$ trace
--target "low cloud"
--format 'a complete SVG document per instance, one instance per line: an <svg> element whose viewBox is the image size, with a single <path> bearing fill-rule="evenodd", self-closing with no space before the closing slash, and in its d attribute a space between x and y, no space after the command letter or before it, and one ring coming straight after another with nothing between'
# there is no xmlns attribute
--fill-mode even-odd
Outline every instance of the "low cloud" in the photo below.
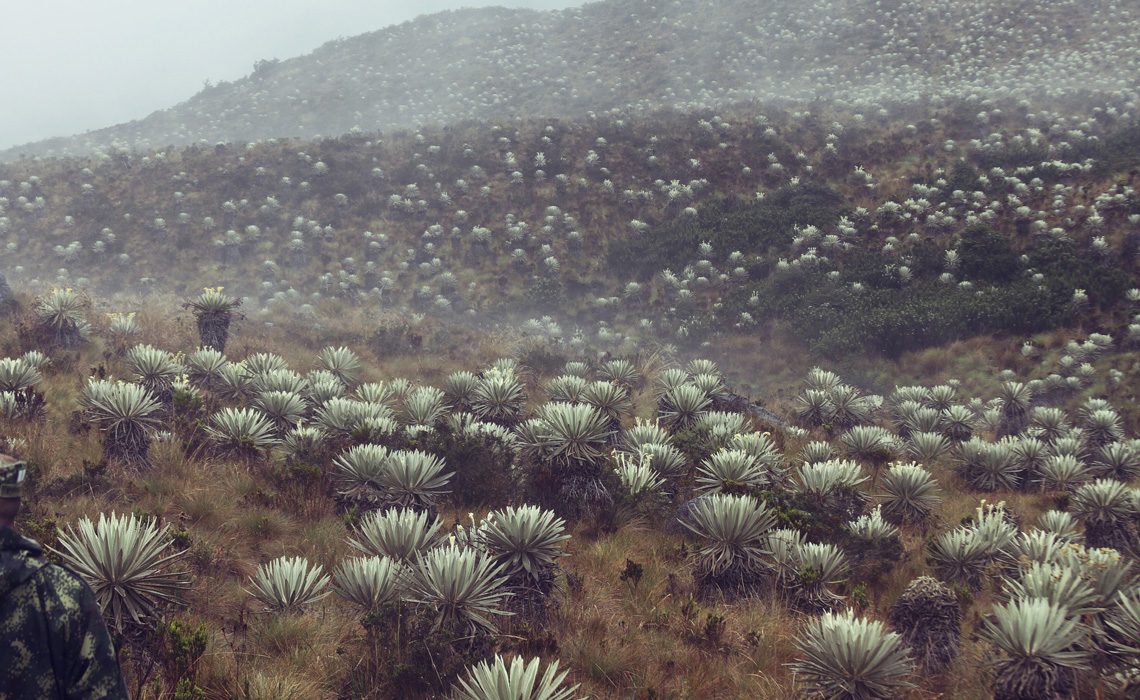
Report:
<svg viewBox="0 0 1140 700"><path fill-rule="evenodd" d="M201 0L177 3L148 0L53 0L40 3L10 3L4 7L5 39L0 44L0 64L9 67L0 73L0 91L5 109L0 110L0 148L56 136L70 135L135 119L185 100L202 88L205 81L233 80L248 74L258 59L287 58L303 54L338 36L353 36L412 19L417 15L464 7L487 5L540 9L558 9L582 4L580 0L505 0L501 2L426 0L412 4L398 0Z"/></svg>

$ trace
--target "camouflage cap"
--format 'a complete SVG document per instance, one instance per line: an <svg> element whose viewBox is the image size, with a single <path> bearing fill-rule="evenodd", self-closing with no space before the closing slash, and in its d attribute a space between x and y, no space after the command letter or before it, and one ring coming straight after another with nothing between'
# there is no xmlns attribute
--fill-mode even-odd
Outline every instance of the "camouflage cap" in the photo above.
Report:
<svg viewBox="0 0 1140 700"><path fill-rule="evenodd" d="M0 498L21 498L23 481L26 473L24 462L6 454L0 453Z"/></svg>

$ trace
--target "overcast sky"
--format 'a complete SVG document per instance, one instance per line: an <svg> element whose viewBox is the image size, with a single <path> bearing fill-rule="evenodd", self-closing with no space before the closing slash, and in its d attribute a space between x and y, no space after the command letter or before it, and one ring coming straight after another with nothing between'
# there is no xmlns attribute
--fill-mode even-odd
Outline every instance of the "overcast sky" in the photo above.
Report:
<svg viewBox="0 0 1140 700"><path fill-rule="evenodd" d="M202 88L204 81L234 80L248 74L256 60L266 58L285 59L309 52L329 40L368 32L425 14L453 8L492 5L541 9L557 9L583 4L582 0L343 0L0 0L0 148L56 136L70 135L139 118L185 100Z"/></svg>

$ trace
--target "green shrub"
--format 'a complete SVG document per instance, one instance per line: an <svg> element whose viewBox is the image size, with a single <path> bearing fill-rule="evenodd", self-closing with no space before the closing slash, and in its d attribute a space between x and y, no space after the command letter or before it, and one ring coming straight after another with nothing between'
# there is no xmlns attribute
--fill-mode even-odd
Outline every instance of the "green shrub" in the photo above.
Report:
<svg viewBox="0 0 1140 700"><path fill-rule="evenodd" d="M458 466L449 484L449 500L458 507L486 506L499 506L508 503L517 490L515 477L513 473L513 455L510 449L492 435L462 430L454 430L445 420L435 430L418 437L410 444L412 448L425 450L442 457L446 464Z"/></svg>
<svg viewBox="0 0 1140 700"><path fill-rule="evenodd" d="M960 260L959 270L964 278L978 282L1002 283L1011 281L1019 271L1019 261L1006 236L996 233L983 223L966 228L960 235L958 249Z"/></svg>
<svg viewBox="0 0 1140 700"><path fill-rule="evenodd" d="M773 248L783 248L791 241L794 225L813 225L823 228L833 225L841 214L843 201L839 192L817 182L783 186L759 202L723 198L709 202L702 206L696 218L683 217L655 227L650 234L629 236L611 243L607 255L607 261L612 269L626 275L648 278L666 268L678 270L691 262L700 242L708 241L719 255L726 255L735 249L747 254L763 254Z"/></svg>

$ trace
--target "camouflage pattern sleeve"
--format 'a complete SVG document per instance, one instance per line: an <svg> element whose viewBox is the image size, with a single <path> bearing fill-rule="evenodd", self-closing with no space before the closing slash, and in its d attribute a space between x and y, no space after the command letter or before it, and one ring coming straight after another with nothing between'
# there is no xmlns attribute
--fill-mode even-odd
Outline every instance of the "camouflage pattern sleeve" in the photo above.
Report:
<svg viewBox="0 0 1140 700"><path fill-rule="evenodd" d="M58 566L50 565L44 567L39 576L45 615L51 628L51 643L54 660L57 666L59 688L63 698L81 698L95 700L129 698L111 640L92 592L77 576Z"/></svg>

